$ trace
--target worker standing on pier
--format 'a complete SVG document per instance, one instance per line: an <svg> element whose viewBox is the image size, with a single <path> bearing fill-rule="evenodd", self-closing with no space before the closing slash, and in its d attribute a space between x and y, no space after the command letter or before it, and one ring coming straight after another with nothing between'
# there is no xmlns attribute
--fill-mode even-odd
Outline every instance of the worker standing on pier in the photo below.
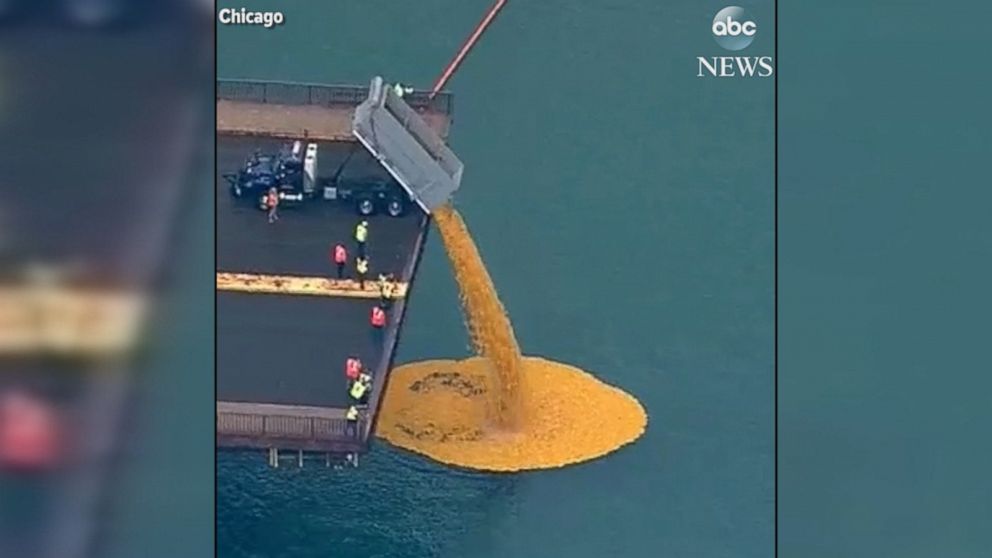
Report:
<svg viewBox="0 0 992 558"><path fill-rule="evenodd" d="M348 258L347 251L344 245L339 243L334 246L332 255L334 264L336 265L338 279L343 279L345 266Z"/></svg>
<svg viewBox="0 0 992 558"><path fill-rule="evenodd" d="M346 417L348 429L348 434L353 437L357 435L357 425L359 417L359 411L356 405L350 405L346 413Z"/></svg>
<svg viewBox="0 0 992 558"><path fill-rule="evenodd" d="M265 200L265 205L268 212L268 223L273 223L279 219L277 211L279 200L277 188L273 187L268 190Z"/></svg>
<svg viewBox="0 0 992 558"><path fill-rule="evenodd" d="M386 314L384 310L380 305L377 305L372 308L370 319L371 325L375 328L380 329L386 326Z"/></svg>
<svg viewBox="0 0 992 558"><path fill-rule="evenodd" d="M364 372L359 376L358 382L364 384L366 392L371 391L372 385L372 380L373 380L371 375Z"/></svg>
<svg viewBox="0 0 992 558"><path fill-rule="evenodd" d="M384 333L387 321L387 316L385 310L380 304L376 304L372 309L370 315L371 335L371 340L374 346L382 346L384 339Z"/></svg>
<svg viewBox="0 0 992 558"><path fill-rule="evenodd" d="M387 278L385 274L379 273L377 281L377 285L380 295L380 305L386 308L386 288L388 283Z"/></svg>
<svg viewBox="0 0 992 558"><path fill-rule="evenodd" d="M360 288L364 290L366 277L368 270L369 263L368 262L368 258L363 256L356 257L356 270L358 278Z"/></svg>
<svg viewBox="0 0 992 558"><path fill-rule="evenodd" d="M363 378L371 378L363 373L357 381L353 383L349 392L350 396L358 403L362 402L362 401L370 387L371 382L363 380Z"/></svg>
<svg viewBox="0 0 992 558"><path fill-rule="evenodd" d="M396 285L392 274L384 275L380 274L379 279L379 284L381 305L384 309L388 309L391 307L395 293Z"/></svg>
<svg viewBox="0 0 992 558"><path fill-rule="evenodd" d="M348 382L349 390L352 383L358 380L363 371L363 365L360 359L356 357L349 357L346 362L346 377Z"/></svg>
<svg viewBox="0 0 992 558"><path fill-rule="evenodd" d="M357 246L358 255L364 257L366 256L366 244L368 236L368 221L364 220L359 222L355 229L354 235Z"/></svg>
<svg viewBox="0 0 992 558"><path fill-rule="evenodd" d="M386 325L387 319L385 310L378 304L371 309L370 321L372 328L372 339L374 344L379 345L383 342L383 332Z"/></svg>
<svg viewBox="0 0 992 558"><path fill-rule="evenodd" d="M0 401L0 467L24 470L46 469L55 466L60 454L61 439L54 409L47 403L27 393L11 392L3 395Z"/></svg>

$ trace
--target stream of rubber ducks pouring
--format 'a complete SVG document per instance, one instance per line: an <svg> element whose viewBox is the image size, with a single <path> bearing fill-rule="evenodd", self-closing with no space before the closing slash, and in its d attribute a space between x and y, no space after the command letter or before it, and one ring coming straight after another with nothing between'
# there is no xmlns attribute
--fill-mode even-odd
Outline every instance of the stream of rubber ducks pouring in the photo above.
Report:
<svg viewBox="0 0 992 558"><path fill-rule="evenodd" d="M393 370L381 410L376 434L390 443L447 464L481 470L507 472L560 467L600 457L636 440L646 430L647 414L636 398L576 367L546 359L522 355L509 320L477 248L460 214L449 205L434 211L434 220L439 230L459 288L466 323L476 356L463 360L433 360L402 365Z"/></svg>
<svg viewBox="0 0 992 558"><path fill-rule="evenodd" d="M433 213L458 285L465 320L476 356L463 360L434 360L403 365L393 370L381 409L376 434L390 443L447 464L481 470L508 472L559 467L598 458L638 439L648 425L646 411L634 397L580 369L560 362L522 355L509 319L477 248L461 216L449 203ZM441 90L507 2L496 0L432 87L430 99Z"/></svg>

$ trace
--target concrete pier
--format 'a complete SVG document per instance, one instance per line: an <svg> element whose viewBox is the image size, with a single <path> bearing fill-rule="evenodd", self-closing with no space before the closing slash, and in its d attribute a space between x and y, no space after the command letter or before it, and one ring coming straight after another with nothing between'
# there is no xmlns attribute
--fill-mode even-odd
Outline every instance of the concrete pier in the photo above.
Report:
<svg viewBox="0 0 992 558"><path fill-rule="evenodd" d="M327 176L347 160L342 173L352 181L389 179L387 171L351 137L351 114L368 93L364 87L221 82L218 87L217 274L217 447L267 450L271 467L278 467L280 452L292 451L298 466L305 464L305 453L321 454L326 465L344 460L357 466L359 454L366 451L389 374L429 226L429 216L415 206L401 218L378 215L360 218L350 204L327 200L312 200L295 207L280 208L280 219L272 224L252 201L233 197L221 175L237 171L254 151L274 152L291 139L319 140L320 176ZM356 283L351 264L346 277L338 280L330 255L334 244L343 243L354 253L353 230L360 219L369 221L369 280L363 288ZM351 401L344 371L346 358L359 357L373 378L372 389L356 423L344 417ZM451 98L447 94L428 101L425 92L415 92L408 101L438 134L445 135L450 123ZM393 274L399 288L387 312L387 327L374 331L369 322L370 309L380 301L376 279L380 273Z"/></svg>

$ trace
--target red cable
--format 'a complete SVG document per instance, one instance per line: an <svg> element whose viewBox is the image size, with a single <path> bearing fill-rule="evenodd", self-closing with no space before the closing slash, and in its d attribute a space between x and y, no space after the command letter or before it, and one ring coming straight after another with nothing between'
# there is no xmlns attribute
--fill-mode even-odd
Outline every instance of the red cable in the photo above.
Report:
<svg viewBox="0 0 992 558"><path fill-rule="evenodd" d="M440 90L441 90L457 69L461 63L496 16L506 3L507 0L496 0L495 3L467 40L451 62L447 66L442 74L435 83L429 96L432 100Z"/></svg>

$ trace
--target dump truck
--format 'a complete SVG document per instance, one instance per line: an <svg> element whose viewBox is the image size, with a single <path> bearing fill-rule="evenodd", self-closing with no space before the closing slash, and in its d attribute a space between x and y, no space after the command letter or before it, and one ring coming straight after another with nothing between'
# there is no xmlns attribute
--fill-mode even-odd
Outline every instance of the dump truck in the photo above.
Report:
<svg viewBox="0 0 992 558"><path fill-rule="evenodd" d="M417 111L407 104L394 88L386 84L382 77L376 75L371 82L368 97L355 109L352 125L352 133L365 148L423 210L427 214L449 202L455 192L459 189L464 168L463 164L435 131L430 128Z"/></svg>
<svg viewBox="0 0 992 558"><path fill-rule="evenodd" d="M377 76L372 81L367 98L355 108L352 120L352 134L387 173L390 178L374 180L342 180L342 171L350 159L351 153L328 178L319 176L318 144L295 141L274 154L254 153L238 172L222 174L235 198L247 197L261 209L266 209L264 198L271 188L276 188L283 206L322 201L338 201L351 204L359 215L366 216L381 212L395 217L403 215L415 204L428 214L448 202L460 185L464 165L440 137L396 91Z"/></svg>
<svg viewBox="0 0 992 558"><path fill-rule="evenodd" d="M231 194L235 197L248 199L262 210L266 209L265 197L270 188L277 188L281 205L285 207L304 203L339 202L351 205L357 214L368 217L379 212L396 218L403 215L414 205L411 197L394 179L342 179L342 172L350 157L346 158L330 177L319 177L317 143L308 143L304 150L301 140L285 146L280 152L267 154L256 151L237 173L226 173L222 176L229 184Z"/></svg>

